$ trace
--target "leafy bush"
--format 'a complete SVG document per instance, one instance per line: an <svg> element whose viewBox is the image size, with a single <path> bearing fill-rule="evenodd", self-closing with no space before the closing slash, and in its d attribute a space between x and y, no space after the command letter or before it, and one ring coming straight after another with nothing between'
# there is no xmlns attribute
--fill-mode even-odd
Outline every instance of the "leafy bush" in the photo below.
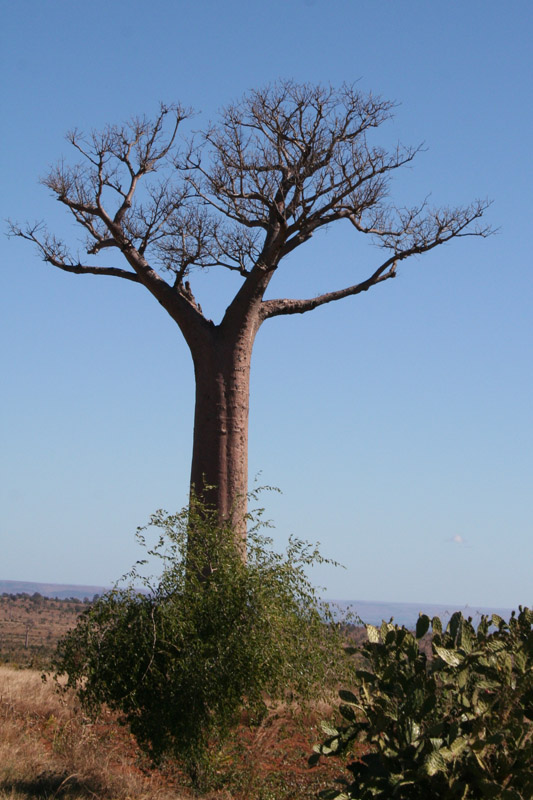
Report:
<svg viewBox="0 0 533 800"><path fill-rule="evenodd" d="M152 516L148 527L138 529L137 537L150 556L162 560L162 575L155 581L141 577L139 567L147 562L141 560L126 577L126 588L118 588L101 597L83 613L77 625L60 644L54 666L57 676L67 675L66 687L75 688L85 709L95 715L103 704L122 713L141 748L157 761L166 756L177 757L198 785L205 784L211 765L210 756L229 733L244 708L259 721L265 710L265 696L284 698L289 690L299 697L312 697L342 666L341 635L328 606L320 602L304 571L309 564L325 561L316 549L297 539L291 539L285 556L272 552L270 539L260 534L261 512L250 516L247 564L243 563L235 547L233 532L218 525L216 514L195 503L174 516L160 510ZM160 529L158 541L152 548L146 544L146 528ZM192 529L194 546L186 544Z"/></svg>
<svg viewBox="0 0 533 800"><path fill-rule="evenodd" d="M457 613L452 616L443 634L439 618L419 617L415 636L404 628L383 622L381 630L367 625L368 640L359 651L364 660L356 670L354 692L342 690L340 711L347 724L337 729L326 729L327 739L318 747L310 762L316 762L321 754L330 755L349 754L356 742L365 743L369 752L346 766L352 777L339 789L332 788L322 793L323 798L370 800L406 800L492 798L500 800L529 800L533 795L533 612L525 607L507 623L497 615L482 618L476 632L470 620ZM431 623L433 658L428 659L420 649L418 640L428 632Z"/></svg>

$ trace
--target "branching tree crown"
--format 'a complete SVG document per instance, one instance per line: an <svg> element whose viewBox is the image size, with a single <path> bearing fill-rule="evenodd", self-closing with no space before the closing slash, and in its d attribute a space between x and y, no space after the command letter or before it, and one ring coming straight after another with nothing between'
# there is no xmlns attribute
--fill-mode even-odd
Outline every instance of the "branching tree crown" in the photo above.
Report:
<svg viewBox="0 0 533 800"><path fill-rule="evenodd" d="M463 236L488 236L490 229L479 222L488 204L479 200L465 207L429 209L425 201L411 208L398 208L389 199L390 179L395 170L411 162L420 149L398 146L391 151L371 144L371 132L392 116L393 104L344 84L340 89L285 81L246 94L240 102L223 108L218 122L185 140L178 135L192 112L178 105L161 106L155 119L135 118L127 124L84 136L75 130L67 137L81 159L74 167L60 163L42 180L86 232L86 259L72 253L63 240L48 232L44 225L11 225L11 232L36 244L46 262L68 272L112 276L139 283L150 291L178 325L192 353L196 382L195 429L191 481L197 492L216 505L222 517L243 513L246 493L249 366L255 333L267 318L304 312L365 291L395 276L400 262ZM315 297L264 299L266 289L285 256L310 240L315 232L340 220L348 220L356 234L368 236L384 253L378 264L369 268L364 278ZM218 325L205 317L190 285L194 271L212 267L223 268L239 274L241 283ZM110 249L123 254L122 267L104 261Z"/></svg>

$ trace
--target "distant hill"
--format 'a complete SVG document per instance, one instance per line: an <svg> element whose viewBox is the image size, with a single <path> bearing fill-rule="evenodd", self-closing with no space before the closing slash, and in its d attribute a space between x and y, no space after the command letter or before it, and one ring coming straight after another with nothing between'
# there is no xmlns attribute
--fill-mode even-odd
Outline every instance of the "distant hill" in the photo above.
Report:
<svg viewBox="0 0 533 800"><path fill-rule="evenodd" d="M390 621L391 616L395 623L411 628L415 626L419 613L424 613L431 617L438 616L446 622L454 612L461 611L465 617L471 616L475 624L483 613L488 615L496 613L508 620L512 609L463 606L453 604L443 605L424 603L394 603L363 601L356 600L352 601L333 601L341 608L351 607L359 616L364 623L379 625L382 620ZM0 580L0 594L5 593L11 594L24 593L31 595L37 592L46 597L62 599L73 597L81 600L85 598L92 599L95 594L102 594L111 587L63 584L50 584L31 582Z"/></svg>
<svg viewBox="0 0 533 800"><path fill-rule="evenodd" d="M103 594L109 587L79 585L61 584L51 584L32 582L0 580L0 594L5 593L11 594L24 593L31 595L37 592L46 597L53 598L64 599L72 597L82 600L86 598L92 599L95 594Z"/></svg>

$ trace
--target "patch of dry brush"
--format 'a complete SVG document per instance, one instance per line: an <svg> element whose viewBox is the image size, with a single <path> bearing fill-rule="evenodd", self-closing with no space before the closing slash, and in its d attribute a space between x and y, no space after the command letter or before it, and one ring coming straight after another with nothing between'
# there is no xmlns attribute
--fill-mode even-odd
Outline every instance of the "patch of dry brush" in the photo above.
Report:
<svg viewBox="0 0 533 800"><path fill-rule="evenodd" d="M160 771L143 762L132 738L112 714L102 714L95 723L84 716L74 696L57 694L53 681L44 682L36 670L0 666L0 800L178 800L190 800L194 796L186 787L186 778L175 769ZM332 705L320 702L313 711L281 705L273 706L260 726L250 725L245 718L220 756L220 789L204 796L203 800L288 800L297 797L301 800L315 798L319 790L330 784L339 767L328 762L311 771L307 768L307 758L314 742L321 738L319 721L332 715Z"/></svg>
<svg viewBox="0 0 533 800"><path fill-rule="evenodd" d="M143 772L137 761L136 751L127 733L110 718L103 717L96 723L91 723L80 711L75 698L57 694L51 682L44 683L37 671L0 667L0 800L86 800L93 798L116 800L177 800L176 792L170 790L158 772Z"/></svg>

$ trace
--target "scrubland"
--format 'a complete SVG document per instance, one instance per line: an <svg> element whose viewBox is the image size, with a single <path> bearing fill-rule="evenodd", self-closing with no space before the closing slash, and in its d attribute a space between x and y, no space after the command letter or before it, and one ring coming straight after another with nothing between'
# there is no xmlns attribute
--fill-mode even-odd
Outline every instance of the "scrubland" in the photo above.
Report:
<svg viewBox="0 0 533 800"><path fill-rule="evenodd" d="M74 599L68 600L51 599L36 593L32 596L25 594L10 595L6 594L0 596L0 659L5 663L39 667L47 665L58 641L75 625L79 615L89 604Z"/></svg>
<svg viewBox="0 0 533 800"><path fill-rule="evenodd" d="M345 651L355 657L350 678L354 691L342 688L340 707L332 686L327 698L307 704L271 702L259 719L245 702L226 737L206 738L209 770L201 787L184 760L170 758L154 767L131 733L121 706L112 713L104 700L98 704L98 716L88 717L74 691L64 684L61 692L55 680L27 664L5 663L0 667L0 800L149 800L193 800L312 800L325 788L331 800L372 796L417 800L421 797L520 800L533 798L533 611L521 607L507 622L497 615L481 619L477 629L459 613L454 614L444 630L439 619L420 615L415 633L385 621L380 629L367 625L364 640L352 629ZM75 669L80 649L67 652ZM89 687L90 673L80 673L81 686ZM174 712L182 714L181 696L178 692ZM108 654L115 665L117 655L112 648ZM33 658L27 647L22 648L27 658ZM100 661L95 664L101 681ZM71 646L79 640L70 636ZM128 675L119 669L114 675Z"/></svg>
<svg viewBox="0 0 533 800"><path fill-rule="evenodd" d="M179 771L176 760L170 758L155 767L141 751L117 710L112 712L103 702L96 718L89 718L72 691L60 693L51 676L44 682L42 676L50 666L57 644L80 622L80 613L93 606L88 602L49 599L36 595L3 595L0 599L0 800L89 800L137 800L202 797L206 800L282 800L315 798L320 790L330 786L340 767L328 761L310 770L307 761L314 744L322 739L321 720L331 718L335 704L335 691L331 690L331 703L316 699L303 708L296 704L270 703L259 720L249 709L243 711L240 721L212 750L209 760L209 792L202 793L187 771ZM242 669L254 667L246 652ZM268 643L263 636L258 646L263 650ZM77 656L73 650L73 666Z"/></svg>
<svg viewBox="0 0 533 800"><path fill-rule="evenodd" d="M0 800L88 800L94 798L106 800L189 800L195 796L186 777L170 766L159 769L152 768L137 750L134 740L112 714L102 713L96 722L85 717L74 696L58 694L52 681L43 682L40 671L0 666ZM331 714L331 707L324 703L304 715L298 708L273 707L260 726L250 726L244 720L224 749L219 762L220 787L203 796L207 800L287 800L291 798L314 798L319 790L330 784L339 767L328 763L310 770L306 763L313 744L322 737L318 722Z"/></svg>

